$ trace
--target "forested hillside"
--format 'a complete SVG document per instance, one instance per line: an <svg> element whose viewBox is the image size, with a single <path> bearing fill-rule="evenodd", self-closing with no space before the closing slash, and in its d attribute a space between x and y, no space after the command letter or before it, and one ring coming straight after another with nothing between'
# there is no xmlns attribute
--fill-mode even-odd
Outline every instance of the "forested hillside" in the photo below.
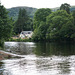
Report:
<svg viewBox="0 0 75 75"><path fill-rule="evenodd" d="M29 17L33 18L34 14L35 13L37 9L36 8L28 7L14 7L6 10L10 11L9 12L8 16L9 14L9 17L12 17L15 21L17 19L19 11L19 9L26 9L27 13L28 13Z"/></svg>
<svg viewBox="0 0 75 75"><path fill-rule="evenodd" d="M19 11L20 8L22 9L25 8L29 16L29 17L33 18L35 11L36 13L37 8L27 7L12 7L14 8L7 9L9 12L9 17L12 17L14 20L17 19ZM75 10L75 6L73 6L70 8L70 12L71 11ZM59 7L55 8L53 8L52 11L55 11L59 9Z"/></svg>
<svg viewBox="0 0 75 75"><path fill-rule="evenodd" d="M71 6L70 11L71 11L75 10L75 6Z"/></svg>

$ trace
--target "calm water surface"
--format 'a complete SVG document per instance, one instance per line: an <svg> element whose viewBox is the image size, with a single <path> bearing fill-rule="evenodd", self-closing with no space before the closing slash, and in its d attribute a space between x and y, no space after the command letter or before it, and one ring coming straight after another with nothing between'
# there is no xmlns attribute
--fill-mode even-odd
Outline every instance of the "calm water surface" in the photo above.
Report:
<svg viewBox="0 0 75 75"><path fill-rule="evenodd" d="M13 58L0 61L0 75L75 75L75 44L71 43L73 44L69 43L62 43L64 44L60 43L41 43L25 42L5 42L4 49L6 51L16 54L23 56L25 57L23 58Z"/></svg>

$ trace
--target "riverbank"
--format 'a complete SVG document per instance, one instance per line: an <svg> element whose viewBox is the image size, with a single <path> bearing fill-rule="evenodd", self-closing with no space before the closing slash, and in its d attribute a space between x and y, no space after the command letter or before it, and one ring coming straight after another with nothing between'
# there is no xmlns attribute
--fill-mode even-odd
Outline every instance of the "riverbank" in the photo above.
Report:
<svg viewBox="0 0 75 75"><path fill-rule="evenodd" d="M15 54L8 52L1 50L0 51L0 60L8 59L13 58L19 58L23 57L23 56Z"/></svg>
<svg viewBox="0 0 75 75"><path fill-rule="evenodd" d="M20 38L16 39L10 38L11 39L5 41L8 41L13 42L11 41L16 42L59 42L63 43L64 41L64 43L69 42L75 42L75 39L51 39L39 40L35 40L31 38L27 39L22 39Z"/></svg>
<svg viewBox="0 0 75 75"><path fill-rule="evenodd" d="M11 38L8 40L7 41L19 42L32 42L32 39L31 38L27 39L20 39L22 38L15 39Z"/></svg>

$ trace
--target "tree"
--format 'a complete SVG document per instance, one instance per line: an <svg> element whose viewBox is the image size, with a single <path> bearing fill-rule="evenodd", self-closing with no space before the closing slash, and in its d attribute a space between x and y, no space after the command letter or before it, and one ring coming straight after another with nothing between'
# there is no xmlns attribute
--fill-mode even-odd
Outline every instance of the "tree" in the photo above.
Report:
<svg viewBox="0 0 75 75"><path fill-rule="evenodd" d="M47 27L45 22L41 21L41 22L38 28L37 27L34 31L33 37L34 41L42 41L46 40L46 35Z"/></svg>
<svg viewBox="0 0 75 75"><path fill-rule="evenodd" d="M48 26L46 24L46 18L50 13L51 15L51 9L45 8L47 9L43 8L42 9L38 9L35 14L34 17L34 21L33 26L34 30L33 39L36 41L41 41L46 40L46 34Z"/></svg>
<svg viewBox="0 0 75 75"><path fill-rule="evenodd" d="M7 38L11 37L13 25L12 27L13 22L12 24L12 19L9 19L8 17L8 13L4 7L4 6L0 4L0 43L4 42L4 40L9 39Z"/></svg>
<svg viewBox="0 0 75 75"><path fill-rule="evenodd" d="M41 21L46 22L46 18L50 13L51 15L51 9L47 8L41 8L43 9L38 9L35 14L34 16L33 27L34 29L38 27L39 27Z"/></svg>
<svg viewBox="0 0 75 75"><path fill-rule="evenodd" d="M73 19L72 15L68 14L67 13L67 12L63 10L59 10L51 14L47 17L47 21L46 22L49 26L47 33L48 32L47 38L52 39L65 39L63 38L69 39L73 36L71 35L74 34L74 28Z"/></svg>
<svg viewBox="0 0 75 75"><path fill-rule="evenodd" d="M74 38L75 40L75 9L73 12L72 10L72 15L74 19L73 18L74 30L74 34L72 34L71 38Z"/></svg>
<svg viewBox="0 0 75 75"><path fill-rule="evenodd" d="M31 30L32 26L32 24L33 24L31 19L29 18L25 9L20 9L19 12L18 18L15 24L14 29L15 33L17 34L24 30Z"/></svg>
<svg viewBox="0 0 75 75"><path fill-rule="evenodd" d="M65 3L60 6L60 10L66 10L67 13L70 14L70 5L66 3Z"/></svg>
<svg viewBox="0 0 75 75"><path fill-rule="evenodd" d="M74 26L75 24L75 9L72 13L72 15L74 19Z"/></svg>

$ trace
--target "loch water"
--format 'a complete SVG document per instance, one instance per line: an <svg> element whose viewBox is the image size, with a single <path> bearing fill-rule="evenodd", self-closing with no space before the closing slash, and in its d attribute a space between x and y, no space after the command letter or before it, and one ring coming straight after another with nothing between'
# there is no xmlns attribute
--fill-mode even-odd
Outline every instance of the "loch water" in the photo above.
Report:
<svg viewBox="0 0 75 75"><path fill-rule="evenodd" d="M26 42L5 42L4 45L4 51L5 51L15 54L22 56L24 57L22 58L13 58L2 60L0 62L0 75L75 75L75 44L73 43L48 43L42 42L42 43Z"/></svg>

